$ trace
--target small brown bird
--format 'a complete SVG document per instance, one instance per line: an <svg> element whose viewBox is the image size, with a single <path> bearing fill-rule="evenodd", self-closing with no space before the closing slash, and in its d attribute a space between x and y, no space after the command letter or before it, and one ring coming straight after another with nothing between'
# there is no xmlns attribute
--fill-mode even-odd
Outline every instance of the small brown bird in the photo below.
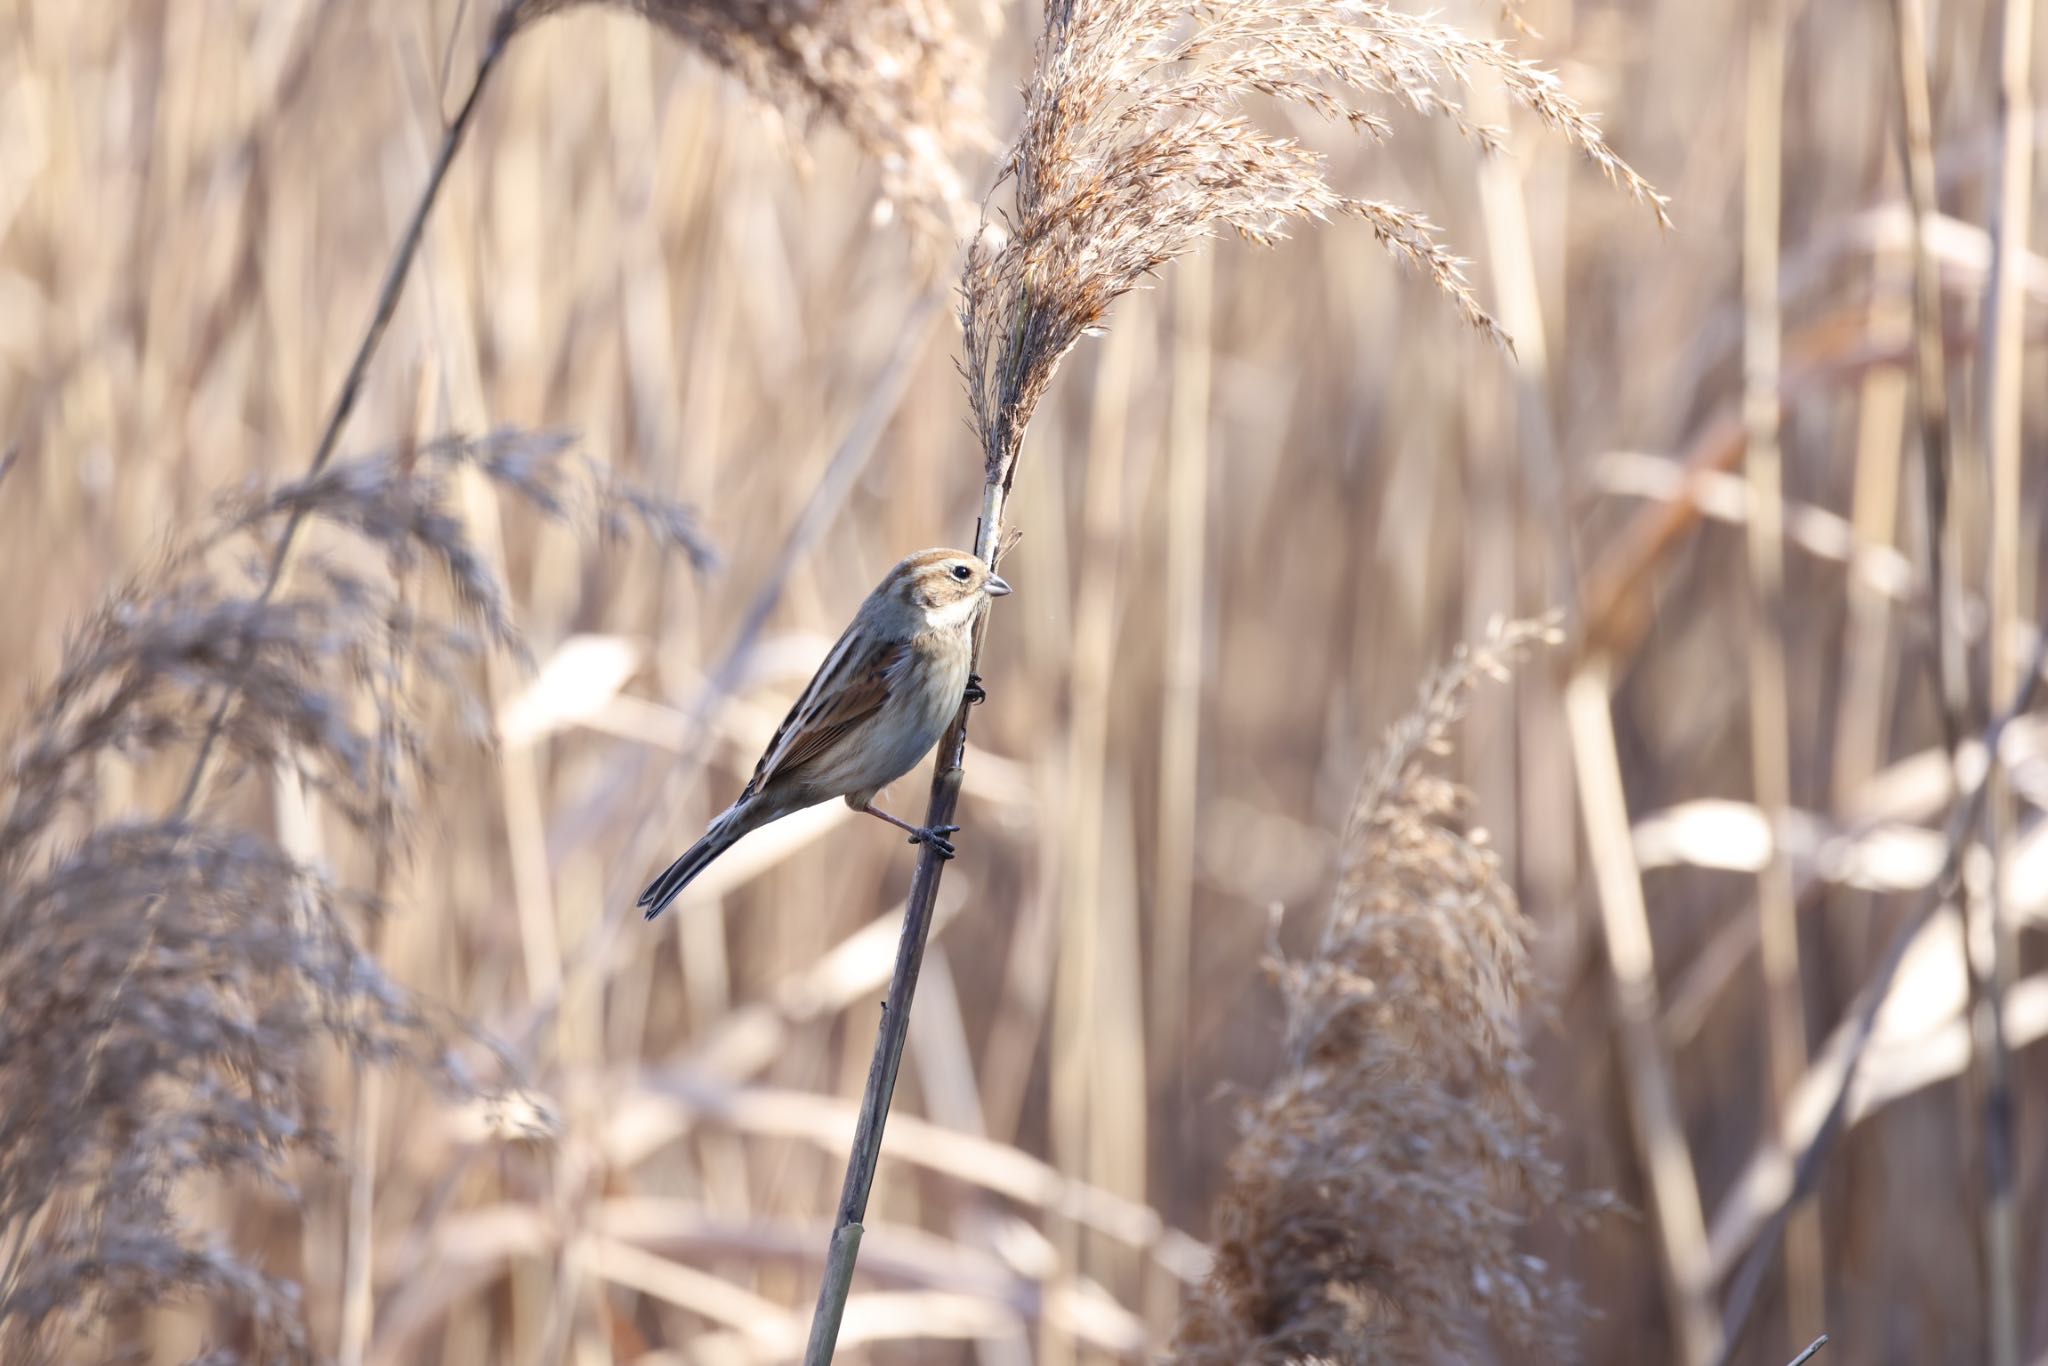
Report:
<svg viewBox="0 0 2048 1366"><path fill-rule="evenodd" d="M928 842L947 859L955 852L946 838L957 826L929 829L912 825L871 805L880 790L915 767L944 731L965 698L979 702L984 695L970 671L972 630L985 599L1010 593L1010 586L973 553L935 548L912 554L897 564L870 595L777 730L738 799L710 824L705 835L650 884L637 903L651 921L706 867L749 831L834 797L909 832L911 844Z"/></svg>

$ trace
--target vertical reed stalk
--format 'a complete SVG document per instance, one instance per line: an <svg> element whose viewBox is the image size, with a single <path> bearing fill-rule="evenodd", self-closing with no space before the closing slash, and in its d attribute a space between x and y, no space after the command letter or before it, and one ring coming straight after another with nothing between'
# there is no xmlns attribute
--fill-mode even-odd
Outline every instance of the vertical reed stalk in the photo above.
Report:
<svg viewBox="0 0 2048 1366"><path fill-rule="evenodd" d="M1139 349L1139 319L1129 316L1103 343L1092 402L1072 634L1068 739L1058 901L1061 919L1051 1030L1051 1151L1057 1169L1102 1184L1096 1165L1100 1135L1134 1119L1141 1152L1144 1117L1109 1114L1102 1084L1112 1067L1108 1036L1116 1027L1105 993L1129 990L1107 968L1111 910L1105 891L1111 713L1118 661L1116 630L1120 604L1131 407ZM1080 1277L1089 1251L1078 1223L1062 1218L1053 1234L1065 1276ZM1073 1337L1049 1323L1040 1352L1046 1366L1063 1366L1073 1360ZM1145 1085L1126 1077L1118 1109Z"/></svg>
<svg viewBox="0 0 2048 1366"><path fill-rule="evenodd" d="M1789 700L1785 658L1784 499L1780 436L1781 336L1779 269L1782 123L1785 56L1784 18L1779 0L1752 0L1749 22L1743 248L1745 468L1750 496L1746 528L1750 587L1749 710L1753 795L1772 831L1768 859L1757 880L1769 1069L1767 1115L1776 1123L1805 1070L1808 1057L1800 963L1796 894L1780 834L1792 803ZM1795 1333L1819 1328L1825 1314L1821 1229L1818 1208L1808 1208L1787 1232L1787 1303Z"/></svg>
<svg viewBox="0 0 2048 1366"><path fill-rule="evenodd" d="M1836 804L1844 803L1875 773L1884 756L1894 666L1890 600L1853 562L1845 581L1849 613L1840 698L1833 741L1834 757L1831 786ZM1899 367L1873 367L1860 386L1852 515L1853 541L1859 553L1893 547L1897 540L1907 382ZM1911 354L1911 263L1906 257L1880 251L1872 263L1869 330L1875 345Z"/></svg>
<svg viewBox="0 0 2048 1366"><path fill-rule="evenodd" d="M1164 573L1166 636L1160 710L1159 810L1154 871L1151 1034L1155 1066L1170 1059L1175 1041L1186 1037L1200 750L1200 714L1206 585L1204 567L1207 534L1214 262L1209 253L1196 253L1183 264L1175 291L1172 404L1169 415L1167 486L1167 537Z"/></svg>
<svg viewBox="0 0 2048 1366"><path fill-rule="evenodd" d="M1719 1359L1723 1342L1712 1304L1712 1275L1697 1179L1667 1059L1657 1034L1657 989L1653 941L1633 846L1611 711L1611 669L1605 656L1595 655L1579 662L1564 690L1565 711L1574 751L1578 793L1601 914L1631 1123L1650 1192L1669 1313L1680 1362L1701 1366Z"/></svg>
<svg viewBox="0 0 2048 1366"><path fill-rule="evenodd" d="M2030 76L2034 0L2005 0L2002 6L1999 150L2000 173L1991 228L1993 250L1984 303L1983 382L1978 386L1986 409L1978 427L1987 443L1991 482L1989 675L1994 696L2018 687L2019 649L2014 634L2025 610L2021 600L2021 430L2024 352L2023 268L2030 234L2033 140ZM2005 904L2001 873L2016 815L2009 788L1996 763L1987 819L1994 871L1987 894L1979 904L1970 956L1975 964L1972 1043L1983 1085L1984 1225L1987 1331L1992 1366L2015 1366L2019 1358L2017 1226L2012 1068L2003 1010L2018 964L2017 932Z"/></svg>
<svg viewBox="0 0 2048 1366"><path fill-rule="evenodd" d="M356 1070L355 1106L351 1126L339 1346L336 1353L337 1366L363 1366L374 1328L374 1228L377 1137L381 1111L381 1075L373 1069L359 1066ZM373 940L365 946L374 954L379 946Z"/></svg>
<svg viewBox="0 0 2048 1366"><path fill-rule="evenodd" d="M337 1366L364 1366L375 1321L374 1252L377 1145L382 1106L382 1074L359 1063L354 1070L356 1089L351 1129L339 1343L336 1354ZM397 817L392 798L396 782L395 763L399 742L393 719L399 715L407 680L407 659L400 647L402 617L409 605L404 559L395 554L387 557L393 584L391 610L387 617L384 689L378 733L377 780L380 828L396 829ZM389 840L376 843L372 884L378 904L387 903L399 864ZM400 451L401 480L409 492L417 453L416 444L408 443ZM365 947L373 958L381 956L382 922L374 919L365 929ZM423 374L419 406L424 413L434 386Z"/></svg>
<svg viewBox="0 0 2048 1366"><path fill-rule="evenodd" d="M1923 239L1938 210L1922 0L1896 0L1896 13L1915 282L1915 378L1921 416L1927 562L1941 721L1952 787L1961 781L1956 765L1969 708L1967 667L1950 556L1948 401L1938 269ZM2015 337L2004 362L1998 352L2006 328L2018 325L2018 308L2000 309L2006 281L2017 280L2010 251L2024 251L2025 227L2012 237L2009 224L2024 223L2033 131L2023 123L2014 138L2015 93L2022 116L2026 108L2026 44L2011 44L2015 24L2023 35L2030 26L2031 0L2006 7L2001 53L2002 162L1985 317L1985 423L1993 483L1990 635L1994 687L2012 685L2006 632L2016 607L2000 566L2017 555L2016 502L2000 507L2006 481L2017 484L2017 466L2000 467L2000 412L2008 406L2017 421L2017 395L2009 402L2000 390L2000 365L2011 365L2016 383L2019 348ZM1975 907L1964 879L1945 880L1943 887L1956 898L1966 927L1964 959L1971 990L1972 1068L1983 1085L1986 1171L1982 1245L1987 1292L1985 1309L1993 1361L2011 1362L2003 1342L2016 1316L2006 1305L2013 1274L2009 1199L2008 1122L2001 1112L2005 1105L1997 889L1995 876L1985 904ZM2002 782L1995 756L1987 772L1993 848L1998 848ZM2016 187L2021 197L2017 203L2006 197Z"/></svg>
<svg viewBox="0 0 2048 1366"><path fill-rule="evenodd" d="M1894 10L1904 131L1902 146L1910 214L1909 243L1913 267L1914 329L1913 376L1919 422L1924 499L1924 531L1937 692L1944 743L1952 760L1962 741L1968 711L1967 678L1948 553L1949 455L1947 376L1939 269L1925 238L1938 213L1923 0L1895 0Z"/></svg>
<svg viewBox="0 0 2048 1366"><path fill-rule="evenodd" d="M1967 666L1951 558L1950 449L1943 318L1938 269L1924 239L1938 212L1926 38L1926 16L1922 0L1896 0L1895 8L1904 128L1903 147L1911 222L1909 238L1914 270L1915 382L1921 430L1925 547L1939 712L1952 794L1961 780L1957 765L1969 708ZM1986 1157L1992 1161L1996 1081L1982 1076L1982 1061L1999 1050L2000 1017L1988 1006L1987 976L1995 978L1995 946L1973 953L1969 942L1983 924L1984 912L1973 914L1968 883L1959 878L1943 883L1944 896L1953 896L1966 927L1964 957L1972 997L1972 1068L1986 1082ZM1987 1287L1986 1320L1996 1324L2000 1255L1995 1175L1987 1171L1983 1248ZM1999 643L2011 604L1994 601L1991 631L1995 678ZM1993 280L1987 286L1991 309L1996 310L1998 263L1994 249ZM1994 312L1986 311L1986 342L1995 342L1998 323ZM1997 527L2003 518L1994 510L1993 587L1996 593ZM1994 789L1999 781L1995 761L1988 770ZM1990 419L1995 422L1996 401L1988 401Z"/></svg>
<svg viewBox="0 0 2048 1366"><path fill-rule="evenodd" d="M506 834L507 853L527 996L531 1000L558 1000L565 976L553 871L548 853L547 821L539 747L534 745L498 746L498 800ZM494 491L480 476L466 470L463 482L464 516L475 529L479 552L495 574L504 574L506 559L502 525ZM517 687L516 665L495 654L485 660L486 693L494 716L501 715ZM457 335L451 327L444 332L444 344Z"/></svg>
<svg viewBox="0 0 2048 1366"><path fill-rule="evenodd" d="M1498 454L1516 498L1516 595L1499 609L1518 614L1583 601L1573 528L1574 491L1570 468L1559 456L1558 415L1551 402L1553 366L1547 339L1563 329L1569 294L1552 280L1552 299L1546 305L1543 272L1548 263L1540 262L1524 173L1534 169L1515 156L1485 159L1478 169L1479 202L1503 324L1516 340L1517 363L1506 378L1514 393L1516 442ZM1495 705L1515 744L1500 746L1508 800L1495 836L1526 904L1534 908L1571 906L1577 899L1580 882L1571 750L1552 671L1540 670L1516 676L1513 699ZM1504 94L1490 85L1473 91L1473 110L1489 124L1505 124L1509 111ZM1567 951L1575 923L1569 919L1539 941L1546 950ZM1554 213L1563 218L1570 194L1568 177L1553 173ZM1567 47L1570 35L1545 25L1549 39ZM1569 8L1555 15L1559 25L1569 28Z"/></svg>

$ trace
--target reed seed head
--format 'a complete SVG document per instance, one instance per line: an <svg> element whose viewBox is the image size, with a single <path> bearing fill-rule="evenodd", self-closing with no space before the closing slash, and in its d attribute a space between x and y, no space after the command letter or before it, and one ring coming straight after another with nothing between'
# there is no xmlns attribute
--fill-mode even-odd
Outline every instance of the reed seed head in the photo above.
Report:
<svg viewBox="0 0 2048 1366"><path fill-rule="evenodd" d="M1504 345L1508 339L1472 293L1461 261L1443 246L1427 218L1393 204L1346 195L1331 185L1319 154L1255 123L1242 111L1252 95L1280 100L1379 140L1392 132L1385 116L1365 106L1373 100L1452 121L1487 153L1498 151L1499 133L1470 120L1455 95L1477 78L1497 80L1513 100L1588 156L1607 177L1665 221L1664 199L1608 148L1595 123L1563 92L1555 76L1494 42L1372 0L1306 4L1283 0L1052 0L1024 100L1023 127L997 178L1013 193L1010 212L985 206L982 230L970 246L963 282L964 374L973 418L992 477L1003 478L1060 358L1142 279L1222 229L1267 245L1294 223L1346 216L1363 220L1386 249L1431 280L1467 321Z"/></svg>

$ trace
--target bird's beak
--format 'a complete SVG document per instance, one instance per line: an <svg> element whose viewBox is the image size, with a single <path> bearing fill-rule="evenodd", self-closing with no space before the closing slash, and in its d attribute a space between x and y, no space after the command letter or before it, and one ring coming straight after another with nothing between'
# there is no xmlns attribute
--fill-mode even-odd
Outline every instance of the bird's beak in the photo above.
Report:
<svg viewBox="0 0 2048 1366"><path fill-rule="evenodd" d="M1008 595L1013 591L1011 586L999 576L991 575L985 583L985 591L989 596L996 597Z"/></svg>

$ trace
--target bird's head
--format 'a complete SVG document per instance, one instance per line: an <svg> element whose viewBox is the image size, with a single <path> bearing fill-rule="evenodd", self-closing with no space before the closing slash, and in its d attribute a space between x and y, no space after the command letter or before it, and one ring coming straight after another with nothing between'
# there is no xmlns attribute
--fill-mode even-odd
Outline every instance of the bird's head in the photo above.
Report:
<svg viewBox="0 0 2048 1366"><path fill-rule="evenodd" d="M904 605L922 613L932 626L958 625L970 620L984 598L1005 595L1012 591L1006 581L991 572L983 560L968 552L949 549L933 549L915 553L897 564L884 588Z"/></svg>

